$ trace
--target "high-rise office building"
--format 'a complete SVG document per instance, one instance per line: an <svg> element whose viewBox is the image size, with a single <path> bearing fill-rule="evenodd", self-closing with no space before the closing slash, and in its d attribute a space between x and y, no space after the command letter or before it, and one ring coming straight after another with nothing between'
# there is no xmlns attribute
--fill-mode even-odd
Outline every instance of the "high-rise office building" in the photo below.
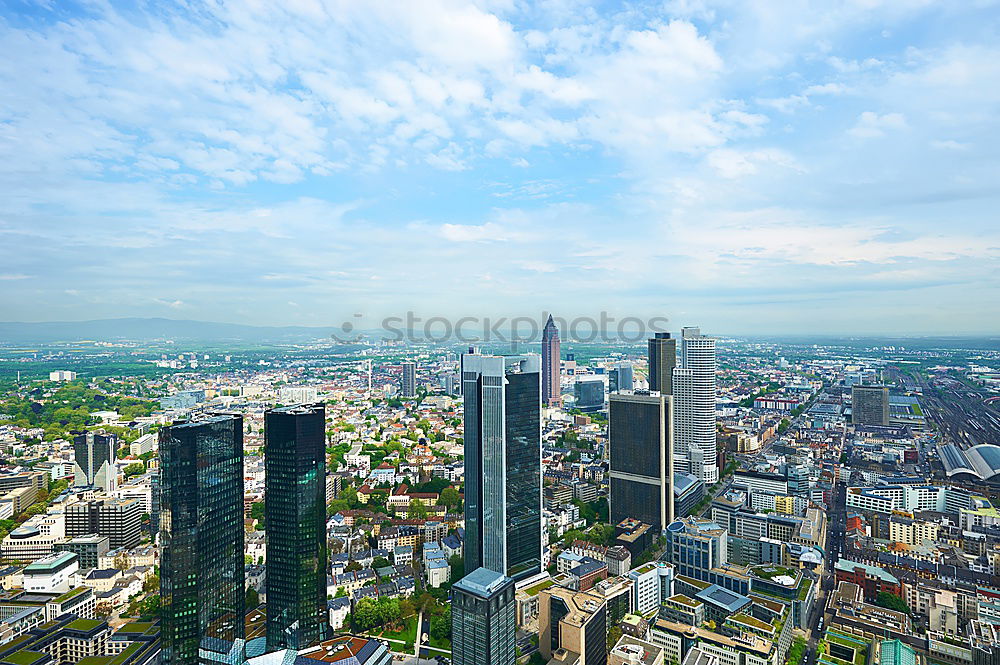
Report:
<svg viewBox="0 0 1000 665"><path fill-rule="evenodd" d="M693 517L676 519L666 528L666 550L662 560L674 564L676 575L681 575L704 581L711 581L711 570L719 568L728 562L728 533L725 528L710 520Z"/></svg>
<svg viewBox="0 0 1000 665"><path fill-rule="evenodd" d="M609 416L610 487L610 508L611 524L617 524L627 518L633 518L653 526L653 531L657 534L674 519L674 508L672 440L672 398L658 393L619 393L610 395Z"/></svg>
<svg viewBox="0 0 1000 665"><path fill-rule="evenodd" d="M516 606L514 581L498 572L479 567L453 585L452 612L452 656L454 665L513 665L516 661L515 635L516 631Z"/></svg>
<svg viewBox="0 0 1000 665"><path fill-rule="evenodd" d="M149 527L151 540L155 541L160 529L161 498L160 487L160 476L161 472L160 468L156 468L150 476L150 495L151 503L150 522Z"/></svg>
<svg viewBox="0 0 1000 665"><path fill-rule="evenodd" d="M456 386L457 392L458 395L462 395L463 387L464 365L464 360L467 355L474 355L479 353L479 349L473 345L469 345L466 353L459 356L459 373Z"/></svg>
<svg viewBox="0 0 1000 665"><path fill-rule="evenodd" d="M244 528L243 523L243 420L241 415L214 415L201 420L179 422L161 429L159 447L161 462L161 662L165 665L188 665L210 663L240 664L244 656L245 616Z"/></svg>
<svg viewBox="0 0 1000 665"><path fill-rule="evenodd" d="M574 406L582 411L587 412L599 411L604 408L605 400L605 387L604 380L600 377L596 375L586 375L577 377L574 383Z"/></svg>
<svg viewBox="0 0 1000 665"><path fill-rule="evenodd" d="M634 387L633 369L631 364L627 362L621 362L614 366L609 371L609 393L624 391L632 391Z"/></svg>
<svg viewBox="0 0 1000 665"><path fill-rule="evenodd" d="M465 543L465 570L484 567L517 580L539 573L542 567L541 428L540 356L529 354L521 356L468 355L463 357L464 439L466 480L465 495L466 538Z"/></svg>
<svg viewBox="0 0 1000 665"><path fill-rule="evenodd" d="M91 486L101 488L105 493L110 494L116 489L117 485L115 463L116 458L117 438L112 434L89 432L80 432L73 437L74 459L73 471L75 486Z"/></svg>
<svg viewBox="0 0 1000 665"><path fill-rule="evenodd" d="M547 406L557 406L561 404L560 359L561 343L558 329L554 322L553 317L550 315L543 329L542 336L542 402Z"/></svg>
<svg viewBox="0 0 1000 665"><path fill-rule="evenodd" d="M404 398L411 398L416 397L416 363L412 362L402 362L401 387L401 396Z"/></svg>
<svg viewBox="0 0 1000 665"><path fill-rule="evenodd" d="M889 391L886 386L874 385L853 385L852 390L852 424L889 426Z"/></svg>
<svg viewBox="0 0 1000 665"><path fill-rule="evenodd" d="M267 649L274 650L287 648L302 649L314 645L326 637L327 629L326 467L325 458L325 409L323 403L276 408L265 412L265 525L267 537L266 577Z"/></svg>
<svg viewBox="0 0 1000 665"><path fill-rule="evenodd" d="M143 538L142 518L143 510L142 502L137 498L121 500L105 498L78 502L68 505L65 511L65 532L67 537L72 538L95 534L108 537L111 549L136 547Z"/></svg>
<svg viewBox="0 0 1000 665"><path fill-rule="evenodd" d="M672 374L677 363L676 354L676 340L672 338L670 332L656 332L654 337L648 340L648 359L649 369L648 386L650 391L655 391L665 395L673 395L672 382Z"/></svg>
<svg viewBox="0 0 1000 665"><path fill-rule="evenodd" d="M716 483L719 477L717 458L715 403L716 385L716 360L715 339L701 335L699 328L687 327L682 329L681 344L681 364L673 370L675 463L677 469L695 475L707 486Z"/></svg>

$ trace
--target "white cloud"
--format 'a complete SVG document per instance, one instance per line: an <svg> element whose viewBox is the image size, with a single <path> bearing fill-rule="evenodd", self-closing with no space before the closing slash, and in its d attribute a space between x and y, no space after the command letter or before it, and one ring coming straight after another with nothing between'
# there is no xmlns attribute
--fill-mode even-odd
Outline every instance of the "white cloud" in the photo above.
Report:
<svg viewBox="0 0 1000 665"><path fill-rule="evenodd" d="M763 165L773 165L801 172L802 168L791 155L783 151L774 149L768 149L752 151L741 151L730 149L718 149L709 153L706 162L724 178L737 178L758 173Z"/></svg>
<svg viewBox="0 0 1000 665"><path fill-rule="evenodd" d="M900 113L887 113L881 115L875 112L866 111L861 113L855 125L847 132L853 136L860 138L875 138L884 136L887 131L901 130L907 127L905 116Z"/></svg>
<svg viewBox="0 0 1000 665"><path fill-rule="evenodd" d="M843 84L834 82L828 82L830 83L811 85L805 89L804 94L809 95L839 95L847 92L847 88Z"/></svg>
<svg viewBox="0 0 1000 665"><path fill-rule="evenodd" d="M0 217L0 264L17 287L0 294L0 306L27 319L49 308L84 318L94 306L183 307L185 315L215 318L220 306L232 317L252 319L299 304L293 318L320 317L345 303L468 302L488 279L495 299L523 303L539 297L539 273L569 299L633 303L670 300L679 292L702 290L691 311L713 307L733 278L763 294L793 289L827 299L869 281L894 288L995 275L995 215L984 205L996 183L1000 57L995 45L960 28L978 17L973 7L938 9L917 2L751 3L693 0L609 9L574 0L551 4L433 0L421 3L308 1L271 4L234 0L224 3L144 6L126 11L101 3L63 21L0 22L0 82L6 93L0 117L0 184L7 195ZM415 262L435 271L432 285L411 279ZM892 31L892 40L858 39L874 26ZM67 284L98 299L70 301ZM952 200L964 200L961 219L953 217ZM931 21L935 31L910 29Z"/></svg>
<svg viewBox="0 0 1000 665"><path fill-rule="evenodd" d="M968 150L970 146L968 144L952 140L931 140L931 146L936 149L952 151L963 151Z"/></svg>
<svg viewBox="0 0 1000 665"><path fill-rule="evenodd" d="M460 243L490 241L504 241L508 239L502 227L493 223L486 223L481 225L442 224L439 229L440 235L447 240Z"/></svg>

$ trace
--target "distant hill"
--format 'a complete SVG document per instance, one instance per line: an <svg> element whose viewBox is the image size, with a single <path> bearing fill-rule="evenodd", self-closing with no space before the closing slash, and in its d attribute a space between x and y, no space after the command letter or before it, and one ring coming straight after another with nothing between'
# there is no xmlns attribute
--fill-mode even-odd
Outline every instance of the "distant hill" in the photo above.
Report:
<svg viewBox="0 0 1000 665"><path fill-rule="evenodd" d="M324 327L290 326L286 327L260 326L158 318L123 318L68 322L44 322L28 323L20 322L0 323L0 342L17 343L69 342L83 340L97 340L101 341L166 339L200 341L237 341L252 342L312 340L329 336L336 329L332 326Z"/></svg>

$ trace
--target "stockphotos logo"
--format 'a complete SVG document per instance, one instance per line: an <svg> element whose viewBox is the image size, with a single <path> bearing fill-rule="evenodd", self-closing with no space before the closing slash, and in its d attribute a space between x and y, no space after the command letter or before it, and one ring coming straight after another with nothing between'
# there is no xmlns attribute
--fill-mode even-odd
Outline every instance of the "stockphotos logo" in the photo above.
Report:
<svg viewBox="0 0 1000 665"><path fill-rule="evenodd" d="M549 315L546 311L538 318L525 316L509 317L491 317L465 316L454 319L442 316L422 317L409 310L402 316L390 316L381 320L379 332L371 336L392 342L437 343L527 343L540 341ZM553 315L553 319L562 339L580 342L615 342L634 343L647 338L654 333L667 331L668 317L643 318L631 316L617 318L603 311L594 316L579 316L569 319ZM358 343L370 337L362 332L364 314L354 313L352 321L344 321L330 338L342 343Z"/></svg>

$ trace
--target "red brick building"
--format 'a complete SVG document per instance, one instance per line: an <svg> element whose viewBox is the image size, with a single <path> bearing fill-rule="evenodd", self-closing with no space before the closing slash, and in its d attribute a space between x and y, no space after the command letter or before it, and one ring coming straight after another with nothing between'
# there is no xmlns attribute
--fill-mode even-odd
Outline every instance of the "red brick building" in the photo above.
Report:
<svg viewBox="0 0 1000 665"><path fill-rule="evenodd" d="M856 584L863 589L864 597L866 602L874 602L879 592L888 592L903 598L903 590L902 585L896 577L879 567L857 562L842 559L837 562L835 569L835 577L838 582L845 581Z"/></svg>

